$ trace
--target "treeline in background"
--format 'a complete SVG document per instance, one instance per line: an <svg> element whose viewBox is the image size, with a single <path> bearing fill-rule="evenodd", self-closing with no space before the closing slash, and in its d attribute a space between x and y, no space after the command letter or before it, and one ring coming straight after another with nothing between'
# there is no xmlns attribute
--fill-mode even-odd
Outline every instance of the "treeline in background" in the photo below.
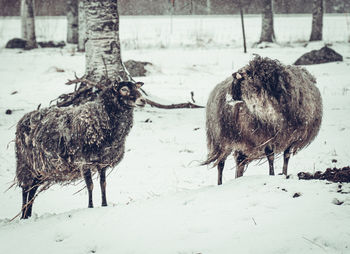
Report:
<svg viewBox="0 0 350 254"><path fill-rule="evenodd" d="M242 4L245 13L252 14L259 14L264 6L262 0L119 0L118 6L120 15L167 15L171 14L178 15L203 15L207 14L218 15L239 14L239 5ZM312 0L274 0L274 13L288 14L291 13L312 13ZM66 15L66 4L67 0L35 0L35 16L59 16ZM324 0L325 13L350 13L350 0ZM20 16L20 0L0 0L0 16Z"/></svg>

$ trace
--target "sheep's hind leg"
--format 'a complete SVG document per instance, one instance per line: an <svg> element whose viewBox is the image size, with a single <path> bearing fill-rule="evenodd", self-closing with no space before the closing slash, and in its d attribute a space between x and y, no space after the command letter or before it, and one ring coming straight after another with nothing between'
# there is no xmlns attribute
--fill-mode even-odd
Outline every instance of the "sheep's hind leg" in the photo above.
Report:
<svg viewBox="0 0 350 254"><path fill-rule="evenodd" d="M107 206L106 193L106 169L104 168L99 170L100 178L100 183L102 199L102 206Z"/></svg>
<svg viewBox="0 0 350 254"><path fill-rule="evenodd" d="M244 170L247 163L247 156L240 151L236 152L235 151L236 167L236 178L243 176Z"/></svg>
<svg viewBox="0 0 350 254"><path fill-rule="evenodd" d="M217 168L218 166L218 185L221 185L222 183L222 174L224 167L226 158L224 159L219 162Z"/></svg>
<svg viewBox="0 0 350 254"><path fill-rule="evenodd" d="M35 194L41 183L40 180L36 179L35 179L33 183L31 189L30 187L28 198L28 203L26 204L30 204L28 206L27 212L27 216L31 218L32 210L33 203L36 197Z"/></svg>
<svg viewBox="0 0 350 254"><path fill-rule="evenodd" d="M288 148L284 151L284 157L283 170L283 174L287 176L287 172L288 164L291 152L290 154L290 147Z"/></svg>
<svg viewBox="0 0 350 254"><path fill-rule="evenodd" d="M22 214L21 219L26 219L28 218L27 213L27 206L29 190L29 187L22 187Z"/></svg>
<svg viewBox="0 0 350 254"><path fill-rule="evenodd" d="M26 219L30 217L31 217L32 213L33 202L34 202L36 196L35 195L36 192L41 183L36 177L30 187L22 187L22 215L21 219Z"/></svg>
<svg viewBox="0 0 350 254"><path fill-rule="evenodd" d="M265 153L267 157L269 165L269 175L274 175L274 153L273 149L267 146L265 148Z"/></svg>
<svg viewBox="0 0 350 254"><path fill-rule="evenodd" d="M93 183L91 175L91 172L89 168L88 170L84 171L84 177L85 181L88 191L88 208L93 208L92 194L93 188Z"/></svg>

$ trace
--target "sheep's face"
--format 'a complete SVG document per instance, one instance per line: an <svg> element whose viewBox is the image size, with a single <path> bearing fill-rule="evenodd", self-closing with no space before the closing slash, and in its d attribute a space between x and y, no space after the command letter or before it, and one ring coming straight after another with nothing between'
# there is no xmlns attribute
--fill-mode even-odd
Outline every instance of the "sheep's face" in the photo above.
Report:
<svg viewBox="0 0 350 254"><path fill-rule="evenodd" d="M120 82L117 87L117 92L119 96L119 100L121 103L130 107L144 107L146 103L146 101L141 94L139 90L143 84L142 82L132 83L134 82Z"/></svg>

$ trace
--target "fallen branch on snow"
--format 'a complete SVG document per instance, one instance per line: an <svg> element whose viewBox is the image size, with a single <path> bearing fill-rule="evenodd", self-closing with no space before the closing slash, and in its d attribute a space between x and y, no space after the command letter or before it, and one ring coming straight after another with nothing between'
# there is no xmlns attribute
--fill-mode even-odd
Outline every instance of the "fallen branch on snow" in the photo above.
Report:
<svg viewBox="0 0 350 254"><path fill-rule="evenodd" d="M75 84L74 92L69 93L60 95L59 97L51 101L50 103L56 101L56 105L59 107L67 107L71 105L78 105L85 102L94 100L103 86L111 84L112 81L107 79L102 80L96 83L89 80L84 76L80 78L76 76L74 80L68 80L65 85L70 85ZM151 100L146 97L148 97L147 93L143 91L145 95L147 104L153 107L164 109L197 108L204 108L203 106L197 105L190 102L165 105ZM191 98L193 102L195 102L194 98L194 94L195 93L191 92Z"/></svg>

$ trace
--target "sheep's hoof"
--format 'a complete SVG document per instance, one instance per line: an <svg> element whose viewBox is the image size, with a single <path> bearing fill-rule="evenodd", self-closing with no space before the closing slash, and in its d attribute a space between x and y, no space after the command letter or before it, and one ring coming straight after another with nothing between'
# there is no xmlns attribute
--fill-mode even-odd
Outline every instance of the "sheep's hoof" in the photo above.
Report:
<svg viewBox="0 0 350 254"><path fill-rule="evenodd" d="M107 205L107 203L102 203L102 207L106 207Z"/></svg>

